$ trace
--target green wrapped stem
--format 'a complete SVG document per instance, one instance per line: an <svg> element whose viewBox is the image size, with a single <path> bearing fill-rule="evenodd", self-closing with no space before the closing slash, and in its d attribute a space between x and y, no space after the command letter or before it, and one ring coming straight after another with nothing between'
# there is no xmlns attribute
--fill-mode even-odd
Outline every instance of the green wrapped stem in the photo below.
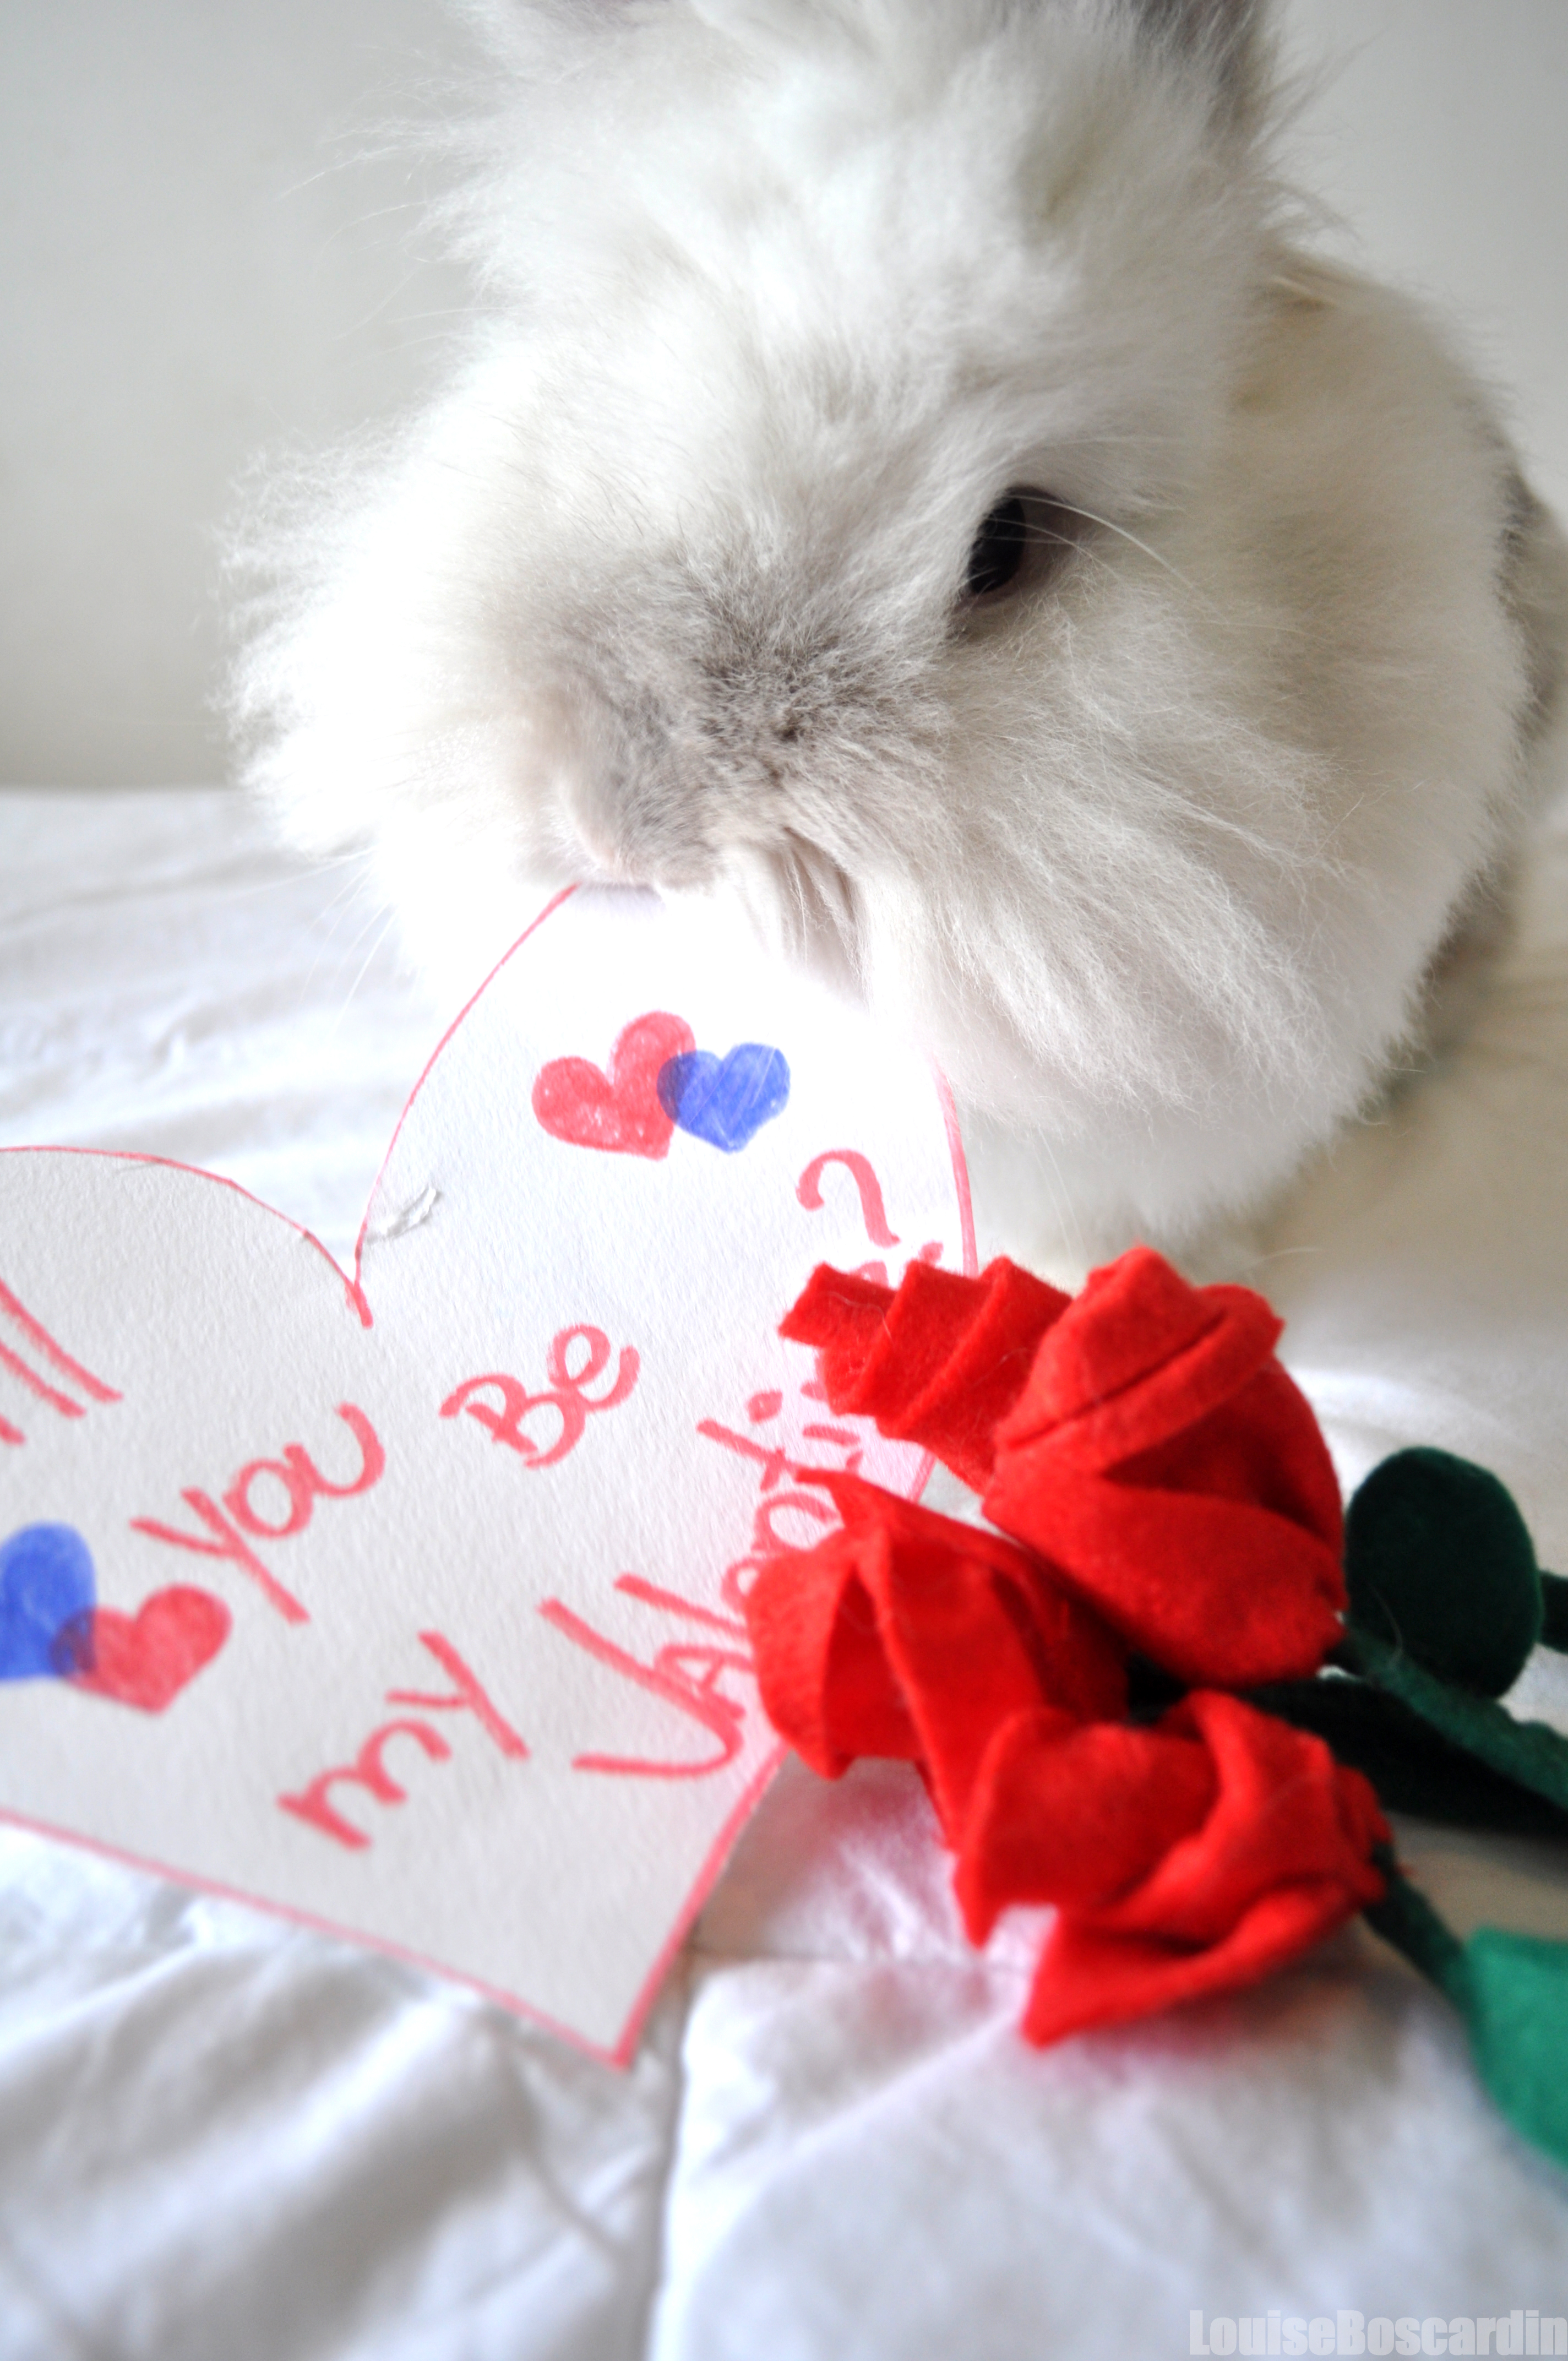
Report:
<svg viewBox="0 0 1568 2361"><path fill-rule="evenodd" d="M1387 1880L1385 1895L1363 1913L1375 1931L1442 1990L1462 2015L1465 2015L1470 1993L1464 1947L1385 1850L1375 1857Z"/></svg>
<svg viewBox="0 0 1568 2361"><path fill-rule="evenodd" d="M1386 1853L1378 1858L1387 1880L1385 1895L1364 1914L1375 1930L1442 1991L1464 2022L1478 2074L1497 2106L1519 2133L1559 2164L1568 2167L1568 1945L1485 1927L1463 1944Z"/></svg>
<svg viewBox="0 0 1568 2361"><path fill-rule="evenodd" d="M1463 1749L1502 1776L1530 1789L1568 1812L1568 1741L1543 1722L1518 1722L1504 1707L1488 1698L1469 1695L1425 1670L1409 1656L1354 1625L1346 1628L1338 1658L1378 1687L1398 1698L1452 1745Z"/></svg>
<svg viewBox="0 0 1568 2361"><path fill-rule="evenodd" d="M1439 1823L1487 1832L1568 1839L1568 1809L1456 1744L1398 1697L1359 1678L1335 1675L1271 1686L1247 1692L1245 1701L1324 1740L1338 1760L1360 1771L1371 1781L1385 1809L1414 1814Z"/></svg>
<svg viewBox="0 0 1568 2361"><path fill-rule="evenodd" d="M1560 1652L1568 1652L1568 1578L1542 1571L1539 1575L1542 1602L1542 1620L1540 1642Z"/></svg>

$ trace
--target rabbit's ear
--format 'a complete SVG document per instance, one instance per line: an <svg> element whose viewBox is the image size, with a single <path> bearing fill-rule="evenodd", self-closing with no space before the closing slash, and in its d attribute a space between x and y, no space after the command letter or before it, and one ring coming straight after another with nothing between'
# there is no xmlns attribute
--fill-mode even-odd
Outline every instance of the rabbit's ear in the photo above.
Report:
<svg viewBox="0 0 1568 2361"><path fill-rule="evenodd" d="M1268 0L1128 0L1133 12L1147 34L1171 53L1200 61L1212 75L1227 114L1245 124L1260 107L1267 80L1268 28L1273 11Z"/></svg>

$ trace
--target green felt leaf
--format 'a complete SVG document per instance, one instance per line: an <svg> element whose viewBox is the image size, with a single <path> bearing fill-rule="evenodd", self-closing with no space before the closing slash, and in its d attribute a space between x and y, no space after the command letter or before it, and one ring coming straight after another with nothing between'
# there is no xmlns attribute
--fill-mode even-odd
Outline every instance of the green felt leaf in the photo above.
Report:
<svg viewBox="0 0 1568 2361"><path fill-rule="evenodd" d="M1400 1699L1453 1744L1465 1750L1493 1769L1568 1810L1568 1741L1543 1722L1520 1722L1493 1700L1466 1694L1432 1675L1404 1653L1354 1627L1346 1631L1340 1653L1354 1671Z"/></svg>
<svg viewBox="0 0 1568 2361"><path fill-rule="evenodd" d="M1493 2101L1517 2131L1559 2163L1568 2167L1568 1946L1486 1927L1463 1945L1385 1851L1377 1859L1387 1879L1386 1894L1364 1914L1372 1927L1443 1991L1465 2022L1477 2070Z"/></svg>
<svg viewBox="0 0 1568 2361"><path fill-rule="evenodd" d="M1464 1945L1467 1998L1463 2006L1478 2070L1496 2103L1519 2132L1562 2164L1568 2165L1568 1945L1484 1927Z"/></svg>
<svg viewBox="0 0 1568 2361"><path fill-rule="evenodd" d="M1482 1697L1497 1697L1510 1686L1542 1634L1542 1588L1530 1533L1508 1488L1489 1471L1445 1452L1421 1446L1396 1453L1373 1471L1350 1501L1346 1518L1345 1568L1352 1621L1375 1638L1400 1650L1439 1678Z"/></svg>

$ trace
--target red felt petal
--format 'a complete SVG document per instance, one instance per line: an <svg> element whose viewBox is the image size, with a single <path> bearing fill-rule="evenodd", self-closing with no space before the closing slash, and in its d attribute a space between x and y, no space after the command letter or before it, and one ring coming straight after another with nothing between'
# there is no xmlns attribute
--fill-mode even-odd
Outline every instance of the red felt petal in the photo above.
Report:
<svg viewBox="0 0 1568 2361"><path fill-rule="evenodd" d="M1021 2027L1029 2041L1043 2046L1080 2032L1135 2018L1208 1994L1238 1989L1261 1980L1323 1938L1364 1905L1358 1896L1330 1882L1282 1887L1258 1897L1220 1943L1198 1950L1155 1938L1124 1935L1063 1915L1048 1937Z"/></svg>
<svg viewBox="0 0 1568 2361"><path fill-rule="evenodd" d="M1024 2026L1029 2038L1041 2042L1257 1980L1312 1944L1382 1893L1385 1880L1369 1855L1389 1835L1371 1787L1360 1774L1338 1765L1323 1742L1223 1695L1195 1692L1146 1735L1168 1743L1196 1738L1207 1752L1218 1791L1201 1824L1176 1839L1143 1881L1104 1905L1065 1906L1047 1944Z"/></svg>
<svg viewBox="0 0 1568 2361"><path fill-rule="evenodd" d="M1318 1535L1338 1562L1343 1554L1343 1510L1337 1477L1310 1405L1278 1363L1270 1359L1229 1400L1167 1442L1120 1461L1113 1470L1115 1481L1125 1486L1229 1498L1266 1508Z"/></svg>
<svg viewBox="0 0 1568 2361"><path fill-rule="evenodd" d="M1192 1288L1149 1249L1138 1248L1098 1274L1039 1344L1024 1393L997 1431L994 1471L984 1499L987 1517L1040 1554L1134 1646L1187 1682L1239 1686L1312 1674L1336 1641L1344 1598L1341 1562L1343 1521L1336 1476L1310 1405L1271 1356L1279 1323L1262 1299L1241 1288Z"/></svg>
<svg viewBox="0 0 1568 2361"><path fill-rule="evenodd" d="M1139 1246L1091 1277L1039 1346L1025 1387L997 1440L1018 1444L1055 1435L1062 1460L1096 1472L1179 1434L1235 1395L1270 1355L1283 1326L1261 1295L1233 1285L1193 1288L1152 1249Z"/></svg>
<svg viewBox="0 0 1568 2361"><path fill-rule="evenodd" d="M1107 1904L1144 1879L1171 1845L1204 1823L1217 1793L1216 1774L1202 1742L1116 1723L1079 1724L1063 1713L1044 1709L1017 1717L996 1730L974 1781L954 1883L971 1940L983 1942L1002 1910L1018 1904L1080 1907Z"/></svg>
<svg viewBox="0 0 1568 2361"><path fill-rule="evenodd" d="M985 1306L987 1282L916 1261L911 1266L888 1305L883 1323L844 1407L874 1415L887 1422L887 1431L905 1434L905 1412L939 1376L955 1345Z"/></svg>
<svg viewBox="0 0 1568 2361"><path fill-rule="evenodd" d="M804 1290L780 1323L780 1336L818 1347L822 1382L832 1408L839 1412L850 1407L850 1401L866 1361L882 1332L894 1290L823 1263L816 1267Z"/></svg>
<svg viewBox="0 0 1568 2361"><path fill-rule="evenodd" d="M1069 1298L1002 1257L975 1279L919 1262L912 1263L895 1294L820 1266L781 1326L782 1335L818 1345L824 1383L833 1409L874 1416L883 1433L928 1447L974 1489L983 1487L992 1461L992 1430L1018 1399L1039 1340L1068 1308Z"/></svg>
<svg viewBox="0 0 1568 2361"><path fill-rule="evenodd" d="M936 1806L950 1841L956 1841L978 1766L997 1723L1045 1702L1078 1715L1119 1717L1126 1703L1123 1653L1098 1619L1044 1582L1026 1554L995 1533L937 1514L848 1476L826 1480L846 1521L845 1539L861 1544L860 1575L873 1600L884 1655L917 1732Z"/></svg>
<svg viewBox="0 0 1568 2361"><path fill-rule="evenodd" d="M1360 1774L1339 1764L1323 1741L1218 1692L1193 1692L1161 1720L1158 1732L1173 1737L1198 1736L1208 1750L1219 1784L1214 1806L1202 1827L1173 1846L1144 1883L1097 1915L1101 1926L1202 1945L1219 1939L1260 1894L1280 1884L1326 1879L1369 1901L1382 1891L1382 1881L1366 1858L1374 1843L1388 1836L1370 1785Z"/></svg>
<svg viewBox="0 0 1568 2361"><path fill-rule="evenodd" d="M1317 1536L1274 1512L1236 1501L1173 1490L1141 1490L1096 1476L1063 1477L1044 1446L1003 1454L983 1503L987 1518L1047 1559L1057 1578L1099 1613L1132 1646L1187 1682L1239 1687L1312 1675L1338 1639L1343 1580L1337 1557Z"/></svg>
<svg viewBox="0 0 1568 2361"><path fill-rule="evenodd" d="M775 1726L813 1766L834 1775L854 1754L916 1756L927 1771L938 1813L952 1840L962 1825L978 1766L997 1724L1046 1703L1077 1717L1117 1717L1125 1711L1125 1675L1122 1650L1097 1618L1045 1581L1027 1555L998 1534L923 1510L849 1476L823 1477L846 1522L809 1553L783 1553L764 1563L746 1603L764 1706Z"/></svg>
<svg viewBox="0 0 1568 2361"><path fill-rule="evenodd" d="M872 1601L857 1573L864 1554L862 1544L839 1532L808 1552L784 1551L762 1562L745 1602L762 1705L773 1726L810 1767L825 1777L838 1777L860 1755L916 1759L919 1740L897 1685L888 1668Z"/></svg>
<svg viewBox="0 0 1568 2361"><path fill-rule="evenodd" d="M976 1282L918 1263L910 1268L890 1313L876 1367L890 1370L895 1352L907 1355L904 1385L894 1398L883 1377L878 1389L888 1406L874 1405L891 1432L930 1449L966 1483L980 1490L989 1476L994 1455L993 1432L1024 1389L1039 1340L1068 1308L1069 1298L1003 1258L991 1264ZM869 1367L863 1389L870 1393L874 1371ZM917 1340L918 1349L911 1351L905 1339Z"/></svg>

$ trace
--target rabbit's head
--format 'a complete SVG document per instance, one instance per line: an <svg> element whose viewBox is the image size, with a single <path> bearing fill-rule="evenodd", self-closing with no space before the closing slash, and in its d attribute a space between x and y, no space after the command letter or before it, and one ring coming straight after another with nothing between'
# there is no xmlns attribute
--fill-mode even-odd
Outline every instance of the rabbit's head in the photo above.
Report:
<svg viewBox="0 0 1568 2361"><path fill-rule="evenodd" d="M510 74L462 215L490 316L456 388L317 519L293 612L251 658L243 697L266 727L252 772L306 842L367 839L417 947L449 965L518 931L546 886L587 878L730 897L780 949L832 972L929 1042L970 1111L1037 1139L1063 1211L1102 1231L1130 1223L1168 1232L1277 1178L1364 1090L1488 834L1496 777L1422 821L1387 808L1409 765L1390 701L1334 714L1363 616L1435 554L1444 584L1468 573L1400 696L1417 697L1462 639L1488 717L1508 702L1508 646L1494 584L1497 463L1444 361L1420 342L1428 385L1391 465L1387 399L1356 429L1339 376L1382 385L1417 327L1284 258L1266 155L1266 65L1256 6L1243 0L651 0L651 5L489 9ZM1507 719L1466 725L1481 770L1507 771ZM1414 468L1456 472L1443 511L1424 515ZM1353 597L1364 541L1382 553Z"/></svg>

